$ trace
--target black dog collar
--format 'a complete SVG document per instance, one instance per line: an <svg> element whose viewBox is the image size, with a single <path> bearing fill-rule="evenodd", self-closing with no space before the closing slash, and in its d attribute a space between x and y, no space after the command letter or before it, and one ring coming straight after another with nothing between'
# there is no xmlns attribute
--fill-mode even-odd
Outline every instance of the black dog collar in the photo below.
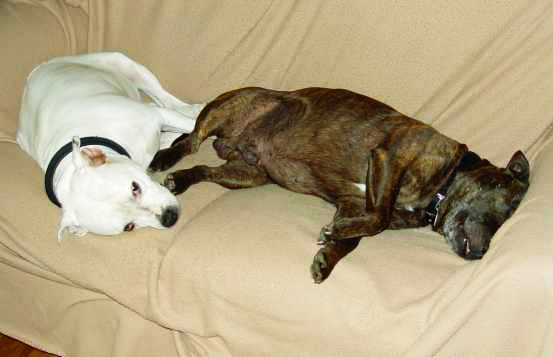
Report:
<svg viewBox="0 0 553 357"><path fill-rule="evenodd" d="M456 170L455 172L451 174L448 180L440 189L435 195L425 210L429 225L430 223L433 230L435 230L438 216L438 212L441 204L443 200L447 197L447 191L456 174Z"/></svg>
<svg viewBox="0 0 553 357"><path fill-rule="evenodd" d="M53 187L53 180L55 172L59 164L66 156L72 152L72 142L69 142L58 150L52 158L48 165L45 175L45 189L47 196L52 203L59 207L62 207L54 192ZM80 139L81 147L95 145L104 146L114 150L118 153L126 156L130 158L130 156L124 148L115 142L109 139L101 137L84 137Z"/></svg>
<svg viewBox="0 0 553 357"><path fill-rule="evenodd" d="M483 160L475 153L471 151L466 151L457 166L451 174L446 182L435 195L425 210L428 221L432 226L432 230L436 230L436 225L440 206L443 200L447 198L447 192L458 172L464 172L476 169L484 165L489 164L487 160Z"/></svg>
<svg viewBox="0 0 553 357"><path fill-rule="evenodd" d="M434 196L429 204L426 208L426 214L429 224L431 224L433 230L436 230L436 225L440 206L443 201L447 196L447 192L449 188L454 180L460 167L463 166L463 161L467 155L465 154L461 160L459 164L450 175L446 182L438 191Z"/></svg>

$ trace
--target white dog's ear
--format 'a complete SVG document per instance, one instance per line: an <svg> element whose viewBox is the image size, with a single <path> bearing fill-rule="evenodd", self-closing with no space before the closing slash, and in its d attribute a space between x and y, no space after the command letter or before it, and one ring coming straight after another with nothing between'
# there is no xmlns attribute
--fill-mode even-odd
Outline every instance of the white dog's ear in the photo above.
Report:
<svg viewBox="0 0 553 357"><path fill-rule="evenodd" d="M77 168L81 168L89 166L94 167L102 165L106 162L106 157L103 151L97 148L88 148L80 149L80 139L77 135L72 140L72 157L74 164Z"/></svg>
<svg viewBox="0 0 553 357"><path fill-rule="evenodd" d="M59 226L58 232L57 234L58 242L62 241L65 232L67 229L70 233L80 237L85 235L89 231L79 225L76 217L73 212L62 208L62 217Z"/></svg>

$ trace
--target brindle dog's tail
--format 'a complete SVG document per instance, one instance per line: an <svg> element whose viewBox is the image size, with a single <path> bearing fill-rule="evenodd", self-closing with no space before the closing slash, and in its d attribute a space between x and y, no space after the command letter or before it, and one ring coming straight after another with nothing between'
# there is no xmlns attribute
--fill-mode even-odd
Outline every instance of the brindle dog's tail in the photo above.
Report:
<svg viewBox="0 0 553 357"><path fill-rule="evenodd" d="M184 133L182 134L172 142L171 147L175 146L177 143L187 138L191 134L187 133Z"/></svg>
<svg viewBox="0 0 553 357"><path fill-rule="evenodd" d="M171 167L184 157L197 152L203 141L212 136L219 138L228 137L238 137L245 128L259 117L261 111L267 112L279 104L268 96L259 95L264 93L271 92L261 88L249 87L235 90L222 94L207 104L198 115L194 129L190 134L184 134L178 137L169 148L158 151L150 165L150 171L163 171ZM267 105L268 100L273 105Z"/></svg>

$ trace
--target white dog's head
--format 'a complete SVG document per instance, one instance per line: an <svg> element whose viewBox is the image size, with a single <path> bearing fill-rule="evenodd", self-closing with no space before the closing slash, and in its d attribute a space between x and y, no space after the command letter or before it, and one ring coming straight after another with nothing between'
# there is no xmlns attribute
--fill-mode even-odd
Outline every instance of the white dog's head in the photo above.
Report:
<svg viewBox="0 0 553 357"><path fill-rule="evenodd" d="M102 235L113 235L143 227L166 228L170 227L176 223L180 212L178 200L170 191L150 178L142 167L135 162L124 156L107 157L101 149L95 148L80 148L80 142L78 138L74 138L72 146L72 159L75 170L68 183L68 193L62 202L62 217L58 233L58 240L61 240L66 229L71 233L81 236L89 232Z"/></svg>

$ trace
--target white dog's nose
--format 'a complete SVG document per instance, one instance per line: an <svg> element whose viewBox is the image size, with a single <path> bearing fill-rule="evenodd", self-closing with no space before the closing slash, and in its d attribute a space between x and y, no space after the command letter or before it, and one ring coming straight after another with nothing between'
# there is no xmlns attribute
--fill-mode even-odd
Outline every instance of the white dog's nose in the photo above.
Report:
<svg viewBox="0 0 553 357"><path fill-rule="evenodd" d="M165 209L164 210L160 218L160 222L163 226L168 228L169 227L173 226L177 221L179 216L179 208L174 206L170 206Z"/></svg>

